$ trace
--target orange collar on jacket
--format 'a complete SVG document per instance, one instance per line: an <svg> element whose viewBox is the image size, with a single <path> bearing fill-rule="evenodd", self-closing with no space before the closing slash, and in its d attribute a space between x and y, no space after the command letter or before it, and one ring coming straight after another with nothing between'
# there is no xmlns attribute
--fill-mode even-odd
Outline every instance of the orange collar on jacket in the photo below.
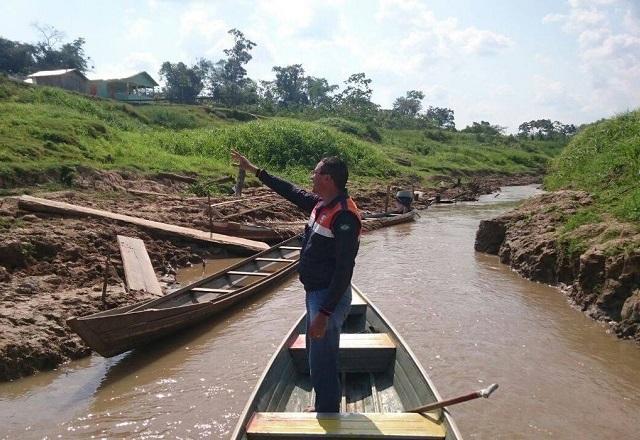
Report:
<svg viewBox="0 0 640 440"><path fill-rule="evenodd" d="M360 221L361 215L354 201L349 197L345 195L341 195L332 200L328 205L324 206L322 201L317 203L312 212L308 224L311 229L312 227L313 232L329 238L335 238L332 229L334 220L339 213L345 210L349 211L355 214L356 218Z"/></svg>

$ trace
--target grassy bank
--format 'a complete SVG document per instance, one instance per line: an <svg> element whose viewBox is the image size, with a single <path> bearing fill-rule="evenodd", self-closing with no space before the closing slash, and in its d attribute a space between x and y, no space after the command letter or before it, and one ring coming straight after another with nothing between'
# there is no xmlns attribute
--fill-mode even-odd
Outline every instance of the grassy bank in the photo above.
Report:
<svg viewBox="0 0 640 440"><path fill-rule="evenodd" d="M309 169L324 155L339 155L349 163L354 180L362 182L393 178L415 178L423 180L435 175L471 176L478 174L539 174L564 145L561 141L531 141L502 136L490 137L433 130L384 130L336 118L326 118L313 122L284 118L257 118L246 113L202 106L158 105L132 106L108 100L96 99L54 88L32 86L0 78L0 187L18 186L27 176L51 174L62 180L66 171L80 165L102 169L134 170L144 174L166 171L214 176L235 173L229 161L229 150L236 147L258 163L299 182L307 182Z"/></svg>
<svg viewBox="0 0 640 440"><path fill-rule="evenodd" d="M579 209L571 215L563 216L559 237L559 243L567 255L580 255L591 247L596 246L610 256L621 255L631 255L640 245L640 111L634 111L592 124L575 136L566 148L552 163L549 174L545 180L545 187L550 190L572 189L585 191L592 195L593 201L590 205Z"/></svg>
<svg viewBox="0 0 640 440"><path fill-rule="evenodd" d="M594 195L594 205L586 211L581 211L567 222L572 229L583 223L593 223L606 214L610 214L623 221L640 221L640 109L606 120L595 123L581 131L569 144L553 163L550 174L545 181L546 186L551 190L567 188L584 190Z"/></svg>

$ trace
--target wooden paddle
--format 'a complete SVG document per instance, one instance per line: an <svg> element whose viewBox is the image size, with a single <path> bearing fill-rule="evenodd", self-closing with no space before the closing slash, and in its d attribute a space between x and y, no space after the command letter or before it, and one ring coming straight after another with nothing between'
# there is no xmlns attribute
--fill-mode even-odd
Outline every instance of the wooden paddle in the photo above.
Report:
<svg viewBox="0 0 640 440"><path fill-rule="evenodd" d="M408 412L415 412L420 413L432 411L438 409L482 397L487 398L498 388L498 384L492 384L486 388L476 391L472 393L454 398L433 403L409 410Z"/></svg>

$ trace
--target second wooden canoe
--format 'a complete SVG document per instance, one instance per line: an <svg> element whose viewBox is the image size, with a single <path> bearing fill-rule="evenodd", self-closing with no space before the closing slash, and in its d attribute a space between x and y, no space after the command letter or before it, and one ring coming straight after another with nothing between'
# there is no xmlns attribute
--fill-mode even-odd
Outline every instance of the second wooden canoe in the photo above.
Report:
<svg viewBox="0 0 640 440"><path fill-rule="evenodd" d="M372 226L377 223L376 228L372 227L370 229L377 229L377 227L383 227L415 221L418 216L418 211L414 209L408 212L402 214L380 213L364 215L362 220L364 230L369 229L368 224Z"/></svg>
<svg viewBox="0 0 640 440"><path fill-rule="evenodd" d="M301 236L296 236L194 283L162 297L81 317L73 317L66 322L83 340L89 346L104 357L111 357L170 334L208 318L257 293L294 272L298 264L302 240Z"/></svg>

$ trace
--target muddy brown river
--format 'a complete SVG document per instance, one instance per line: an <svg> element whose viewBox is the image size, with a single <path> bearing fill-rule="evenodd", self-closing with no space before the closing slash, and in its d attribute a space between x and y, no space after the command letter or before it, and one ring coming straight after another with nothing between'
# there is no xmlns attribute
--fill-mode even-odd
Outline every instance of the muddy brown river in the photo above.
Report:
<svg viewBox="0 0 640 440"><path fill-rule="evenodd" d="M373 300L407 341L445 399L498 382L501 388L488 400L475 400L450 409L466 439L640 439L640 347L617 339L602 326L571 307L557 289L525 280L493 257L473 252L473 244L479 220L497 215L537 190L530 186L505 188L498 196L484 196L479 202L435 207L423 211L417 223L398 226L364 234L353 281ZM14 439L99 438L228 438L260 374L284 335L304 309L301 285L293 278L253 302L228 312L215 322L205 324L145 348L108 359L94 356L46 373L0 385L0 438Z"/></svg>

